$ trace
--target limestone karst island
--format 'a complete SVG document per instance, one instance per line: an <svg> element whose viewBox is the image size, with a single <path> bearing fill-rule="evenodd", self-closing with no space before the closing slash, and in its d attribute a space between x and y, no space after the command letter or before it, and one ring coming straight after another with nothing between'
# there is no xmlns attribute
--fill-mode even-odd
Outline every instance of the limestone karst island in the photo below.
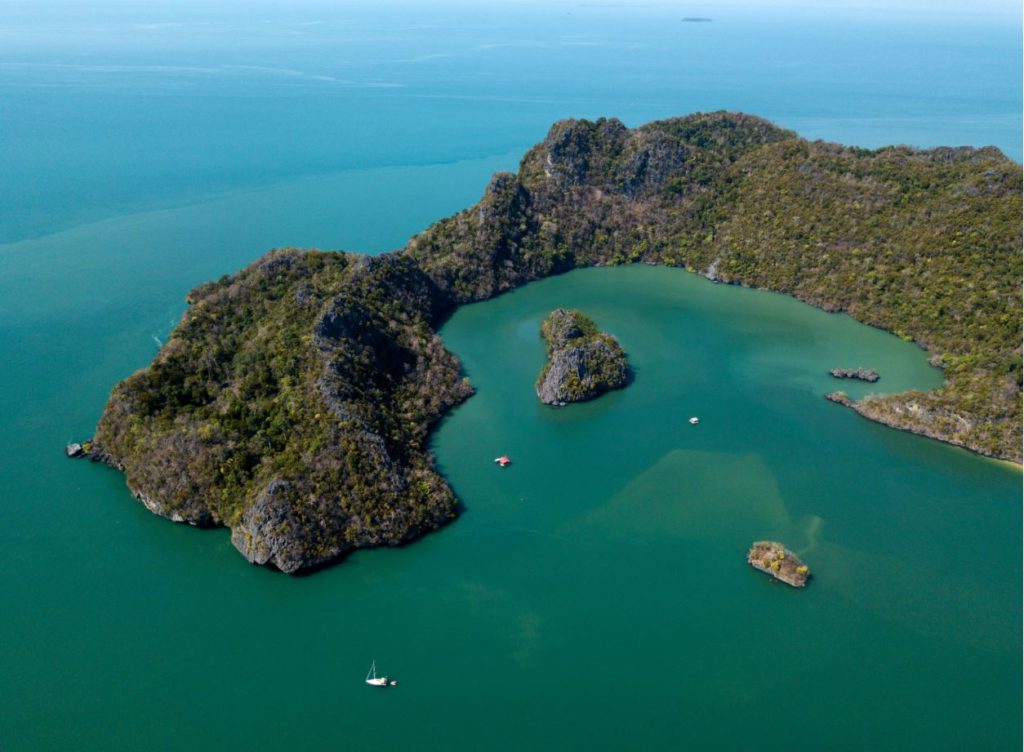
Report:
<svg viewBox="0 0 1024 752"><path fill-rule="evenodd" d="M611 335L599 331L593 321L581 311L561 309L552 312L542 323L541 333L546 343L548 358L536 383L537 396L546 404L560 406L569 403L589 400L609 390L624 387L628 379L628 365L626 356L617 339Z"/></svg>
<svg viewBox="0 0 1024 752"><path fill-rule="evenodd" d="M862 149L809 141L750 114L715 112L658 121L631 130L615 119L561 121L523 157L517 173L495 174L478 205L435 223L397 252L378 256L285 249L272 252L240 272L200 286L188 295L189 308L151 365L116 385L89 446L89 456L122 470L131 492L154 513L193 525L230 527L233 545L250 561L293 572L324 564L358 548L401 545L455 518L459 501L432 461L427 438L444 414L474 393L457 360L436 333L457 306L502 294L526 283L581 267L638 263L684 267L720 282L782 292L828 311L839 311L918 343L945 374L941 388L844 401L868 419L1010 461L1021 461L1021 167L994 148ZM557 347L537 389L544 402L562 402L592 390L564 377ZM607 387L619 386L626 370L619 347L568 313L593 346L609 355Z"/></svg>

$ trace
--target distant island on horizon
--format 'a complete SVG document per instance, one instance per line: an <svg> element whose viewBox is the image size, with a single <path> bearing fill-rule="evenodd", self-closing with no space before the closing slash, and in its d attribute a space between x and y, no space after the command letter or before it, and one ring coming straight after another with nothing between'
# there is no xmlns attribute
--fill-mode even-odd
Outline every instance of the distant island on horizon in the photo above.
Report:
<svg viewBox="0 0 1024 752"><path fill-rule="evenodd" d="M531 281L585 266L644 263L681 267L719 282L781 292L828 311L839 311L921 345L946 375L943 387L843 402L870 419L1011 462L1021 462L1021 167L994 148L865 149L808 141L755 116L717 111L664 120L631 129L614 119L560 121L522 160L517 174L497 173L478 204L433 225L398 251L378 256L288 249L271 252L237 274L201 285L188 295L189 309L151 364L115 386L86 455L122 470L131 492L156 514L192 525L230 527L232 544L250 561L290 572L319 567L357 548L402 544L445 524L457 515L458 501L428 452L428 436L443 415L474 392L436 330L457 306L494 297Z"/></svg>

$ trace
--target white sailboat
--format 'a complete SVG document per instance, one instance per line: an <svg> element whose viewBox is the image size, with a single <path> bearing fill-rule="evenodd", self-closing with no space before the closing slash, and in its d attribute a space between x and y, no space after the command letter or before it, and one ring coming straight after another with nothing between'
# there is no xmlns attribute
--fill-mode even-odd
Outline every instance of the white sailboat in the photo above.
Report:
<svg viewBox="0 0 1024 752"><path fill-rule="evenodd" d="M365 682L370 685L375 686L388 686L389 682L387 676L377 677L375 660L374 660L368 673ZM390 683L393 685L398 683L394 681Z"/></svg>

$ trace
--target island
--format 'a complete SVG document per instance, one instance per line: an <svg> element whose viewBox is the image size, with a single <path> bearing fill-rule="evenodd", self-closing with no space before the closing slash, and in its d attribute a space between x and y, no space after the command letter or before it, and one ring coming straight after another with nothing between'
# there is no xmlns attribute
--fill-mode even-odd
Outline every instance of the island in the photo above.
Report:
<svg viewBox="0 0 1024 752"><path fill-rule="evenodd" d="M860 367L856 369L832 368L829 373L835 378L842 379L851 379L860 380L871 383L877 382L880 378L877 372L873 369L867 369Z"/></svg>
<svg viewBox="0 0 1024 752"><path fill-rule="evenodd" d="M560 121L523 158L517 173L495 174L478 204L432 225L397 252L373 256L278 248L241 271L193 289L181 320L150 365L114 386L87 454L122 471L132 494L156 514L191 525L230 527L232 544L250 561L290 572L317 568L359 548L400 545L454 520L460 504L429 453L429 433L442 417L474 391L436 331L457 306L490 298L544 277L587 266L646 262L681 267L719 282L773 290L918 342L945 372L945 385L933 391L899 393L849 403L865 417L1000 458L1021 461L1021 167L994 148L865 149L808 141L761 118L714 111L628 128L616 119Z"/></svg>
<svg viewBox="0 0 1024 752"><path fill-rule="evenodd" d="M766 573L778 580L795 587L805 587L810 574L808 567L791 551L780 543L771 541L755 541L748 552L747 562L754 568Z"/></svg>
<svg viewBox="0 0 1024 752"><path fill-rule="evenodd" d="M590 400L609 390L625 387L628 379L628 365L625 353L615 337L599 331L593 321L579 310L558 308L542 322L541 333L546 342L548 358L536 382L536 392L543 403L560 407L568 403Z"/></svg>

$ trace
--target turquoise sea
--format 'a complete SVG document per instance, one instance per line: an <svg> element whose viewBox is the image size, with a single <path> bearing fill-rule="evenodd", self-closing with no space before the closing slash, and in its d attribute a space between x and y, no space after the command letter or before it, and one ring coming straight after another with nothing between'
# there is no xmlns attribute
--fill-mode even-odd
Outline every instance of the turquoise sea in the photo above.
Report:
<svg viewBox="0 0 1024 752"><path fill-rule="evenodd" d="M699 3L371 4L236 2L1 2L0 8L0 434L5 440L0 515L0 750L330 749L384 745L406 749L744 749L756 744L811 750L1013 750L1021 748L1021 470L873 424L822 399L831 366L872 365L884 376L872 389L930 388L942 381L921 350L887 334L777 295L712 284L680 270L635 267L576 271L458 311L441 332L479 391L434 434L436 458L466 507L456 523L405 548L360 552L336 567L297 579L250 566L231 548L226 531L200 531L156 518L131 499L119 473L62 458L63 443L90 435L113 383L148 363L181 314L187 290L283 245L389 251L436 219L477 201L493 171L507 169L561 117L617 116L629 124L719 107L759 114L803 135L871 147L890 143L994 145L1021 161L1021 16L1016 5ZM588 404L553 411L538 405L531 386L544 358L538 323L552 307L581 306L625 344L637 375L631 387ZM774 585L743 562L750 541L778 537L804 556L816 575L805 592ZM371 660L401 681L395 691L375 692L361 682ZM515 462L502 472L490 460L504 452Z"/></svg>

